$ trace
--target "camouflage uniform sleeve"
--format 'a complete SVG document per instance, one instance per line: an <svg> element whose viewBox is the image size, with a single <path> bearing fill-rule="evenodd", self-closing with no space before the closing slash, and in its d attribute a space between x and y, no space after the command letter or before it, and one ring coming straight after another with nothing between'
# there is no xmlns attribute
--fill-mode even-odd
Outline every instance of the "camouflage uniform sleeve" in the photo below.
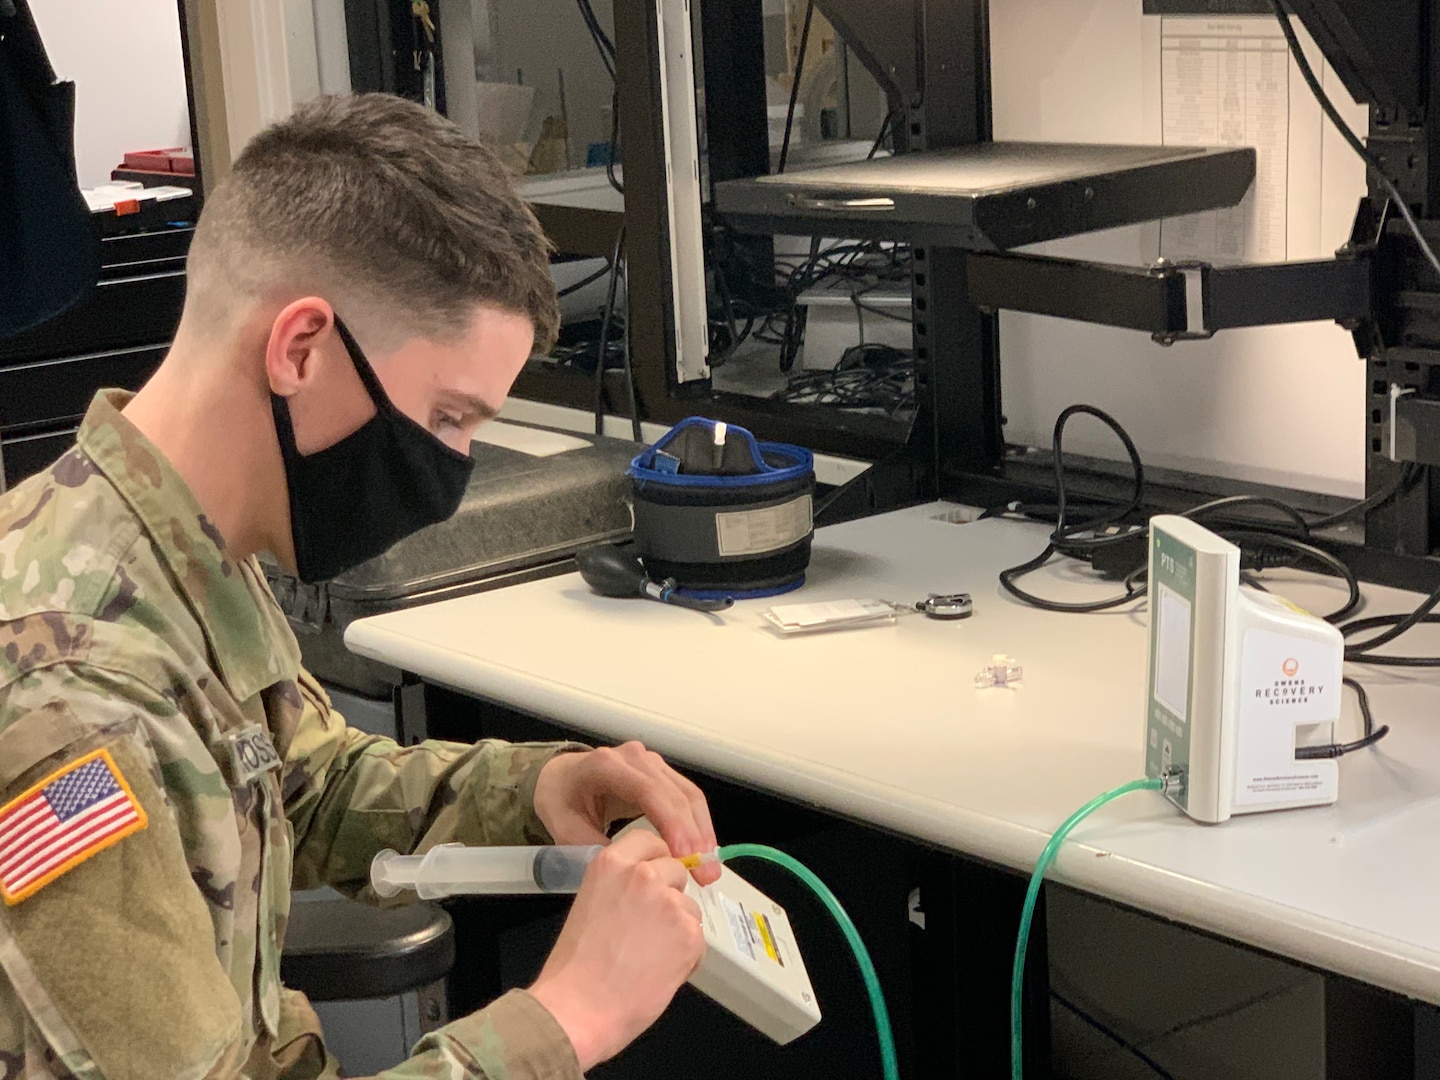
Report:
<svg viewBox="0 0 1440 1080"><path fill-rule="evenodd" d="M478 845L542 844L552 840L534 810L534 789L540 770L557 752L588 749L575 743L508 743L491 739L468 745L431 741L408 747L349 728L310 674L302 671L295 689L299 699L291 703L292 730L277 732L277 745L284 759L282 780L287 816L295 830L294 886L297 890L327 885L353 896L367 889L370 861L384 847L411 854L450 841Z"/></svg>
<svg viewBox="0 0 1440 1080"><path fill-rule="evenodd" d="M510 991L487 1008L450 1023L424 1037L414 1048L413 1056L395 1068L384 1072L374 1080L433 1080L438 1077L465 1077L480 1080L584 1080L570 1040L544 1007L524 990Z"/></svg>
<svg viewBox="0 0 1440 1080"><path fill-rule="evenodd" d="M0 805L18 821L36 792L55 792L46 785L102 754L141 813L110 845L87 846L32 889L15 865L13 846L5 860L6 903L0 908L0 1056L8 1071L38 1078L78 1076L96 1080L233 1075L243 1054L242 1005L216 953L215 931L206 902L190 877L179 820L161 782L161 766L140 722L142 711L175 713L172 705L125 680L112 681L105 691L69 668L28 675L0 696Z"/></svg>

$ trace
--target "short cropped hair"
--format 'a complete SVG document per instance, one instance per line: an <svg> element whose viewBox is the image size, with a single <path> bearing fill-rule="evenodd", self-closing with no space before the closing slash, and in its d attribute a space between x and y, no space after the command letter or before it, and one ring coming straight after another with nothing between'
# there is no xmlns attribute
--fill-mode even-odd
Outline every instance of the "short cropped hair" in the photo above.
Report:
<svg viewBox="0 0 1440 1080"><path fill-rule="evenodd" d="M498 156L431 110L390 94L320 96L255 136L205 202L188 258L189 296L186 314L202 326L222 325L244 305L297 288L327 298L346 320L397 346L414 335L449 340L462 334L482 302L529 317L535 325L536 352L548 352L558 332L559 314L549 263L550 245Z"/></svg>

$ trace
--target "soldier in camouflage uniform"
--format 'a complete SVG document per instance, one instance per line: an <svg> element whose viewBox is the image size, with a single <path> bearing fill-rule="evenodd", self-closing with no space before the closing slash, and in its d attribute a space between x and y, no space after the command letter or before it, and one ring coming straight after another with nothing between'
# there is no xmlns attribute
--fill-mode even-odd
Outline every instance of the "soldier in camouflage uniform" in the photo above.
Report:
<svg viewBox="0 0 1440 1080"><path fill-rule="evenodd" d="M459 450L502 399L533 343L548 348L556 320L543 238L491 156L434 115L392 98L321 99L257 140L209 203L192 251L190 296L172 354L139 397L104 391L89 408L74 449L0 500L0 961L0 1078L325 1077L339 1075L305 997L280 986L279 963L292 889L329 885L365 898L370 859L382 848L421 852L439 843L498 844L599 841L612 820L644 810L665 837L628 836L596 860L541 979L427 1036L388 1078L483 1077L493 1080L562 1080L615 1053L656 1017L699 960L704 943L677 856L715 844L703 795L640 746L594 751L567 744L424 744L408 748L349 729L311 677L253 556L263 549L303 573L325 563L325 528L297 504L294 453L313 463L353 446L367 413L416 430L392 446L416 451L394 517L415 526L410 499L424 501L427 438ZM328 306L331 297L355 310L355 327L382 343L373 369ZM336 543L357 560L373 523L357 512ZM358 222L352 246L323 221L325 212ZM440 281L431 292L416 287L428 259ZM407 311L439 326L432 338L407 323ZM300 221L288 242L270 214ZM306 204L307 191L328 172L333 182Z"/></svg>

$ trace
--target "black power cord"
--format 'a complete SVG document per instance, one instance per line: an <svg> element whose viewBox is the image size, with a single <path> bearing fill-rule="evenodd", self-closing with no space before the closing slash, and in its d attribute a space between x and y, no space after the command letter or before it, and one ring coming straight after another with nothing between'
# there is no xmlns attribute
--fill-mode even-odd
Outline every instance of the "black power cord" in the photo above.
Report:
<svg viewBox="0 0 1440 1080"><path fill-rule="evenodd" d="M618 82L612 89L611 129L609 146L605 166L607 179L614 190L623 196L625 191L623 183L616 174L616 165L620 157L620 118Z"/></svg>
<svg viewBox="0 0 1440 1080"><path fill-rule="evenodd" d="M1241 529L1237 530L1223 530L1219 534L1242 549L1242 569L1259 570L1291 567L1302 561L1309 561L1324 567L1347 584L1348 598L1341 608L1323 617L1325 621L1335 624L1353 614L1360 606L1362 600L1358 580L1352 571L1340 560L1330 553L1294 538L1266 531ZM1273 554L1277 549L1287 551L1298 558L1274 558Z"/></svg>
<svg viewBox="0 0 1440 1080"><path fill-rule="evenodd" d="M604 30L593 10L590 0L576 0L580 14L598 50L602 63L611 79L615 78L616 47Z"/></svg>
<svg viewBox="0 0 1440 1080"><path fill-rule="evenodd" d="M1080 603L1068 603L1049 600L1024 591L1017 583L1018 579L1044 566L1058 553L1070 554L1093 550L1130 540L1129 532L1106 537L1081 538L1078 534L1117 525L1140 510L1144 495L1144 468L1138 450L1127 431L1109 414L1093 406L1078 403L1065 409L1057 419L1052 436L1053 466L1056 490L1056 522L1047 547L1035 558L1001 572L998 579L1005 590L1026 604L1047 611L1078 614L1101 612L1128 604L1145 596L1145 587L1126 579L1124 595L1103 600ZM1084 414L1098 419L1112 430L1124 445L1133 470L1133 493L1127 505L1101 512L1077 524L1070 523L1063 440L1065 428L1071 417Z"/></svg>
<svg viewBox="0 0 1440 1080"><path fill-rule="evenodd" d="M605 168L608 181L617 192L624 195L624 188L614 169L619 156L619 93L616 75L617 54L615 45L603 28L593 10L590 0L576 0L578 8L612 83L612 100L610 141Z"/></svg>
<svg viewBox="0 0 1440 1080"><path fill-rule="evenodd" d="M1298 40L1289 16L1280 0L1270 0L1298 69L1325 114L1350 146L1366 163L1406 222L1423 254L1431 266L1440 274L1440 260L1424 236L1414 215L1395 183L1385 172L1383 166L1348 125L1328 97L1315 74Z"/></svg>
<svg viewBox="0 0 1440 1080"><path fill-rule="evenodd" d="M1021 601L1042 610L1077 614L1110 610L1138 600L1145 596L1146 527L1139 521L1145 493L1144 465L1130 435L1113 417L1096 407L1081 404L1068 407L1058 416L1052 437L1052 461L1057 499L1053 508L1013 504L1001 511L987 512L987 517L1002 513L1053 514L1055 523L1046 548L1037 557L1000 573L1001 587ZM1312 531L1372 510L1401 493L1416 475L1409 469L1395 484L1341 511L1313 519L1280 500L1261 496L1234 496L1211 500L1181 514L1196 521L1212 519L1215 532L1243 548L1243 570L1279 569L1309 562L1345 580L1350 595L1344 605L1327 619L1336 623L1354 613L1360 604L1359 584L1353 572L1340 560L1309 543ZM1110 503L1073 522L1063 441L1066 424L1077 415L1090 415L1108 426L1125 447L1133 475L1131 498L1124 504ZM1062 603L1034 595L1017 586L1018 579L1046 565L1057 554L1086 560L1104 576L1123 581L1124 594L1106 599L1081 603ZM1251 509L1276 513L1285 519L1284 524L1263 525L1251 518L1237 517L1235 511ZM1364 651L1393 639L1398 633L1356 648ZM1353 630L1400 623L1404 617L1397 617ZM1440 590L1427 611L1440 603Z"/></svg>
<svg viewBox="0 0 1440 1080"><path fill-rule="evenodd" d="M806 56L811 26L814 13L814 0L808 0L798 48L794 75L787 109L786 120L778 163L777 174L784 173L788 159L794 118Z"/></svg>
<svg viewBox="0 0 1440 1080"><path fill-rule="evenodd" d="M873 159L878 153L882 147L887 134L891 131L893 118L893 114L888 112L883 119L878 133L867 155L867 160Z"/></svg>
<svg viewBox="0 0 1440 1080"><path fill-rule="evenodd" d="M596 349L596 366L594 376L594 409L595 431L597 435L604 435L604 378L608 369L610 329L615 313L618 287L624 266L623 254L626 229L622 226L617 233L610 261L610 279L601 324L600 337ZM636 442L643 441L629 347L628 325L622 329L622 368L626 384L632 435Z"/></svg>
<svg viewBox="0 0 1440 1080"><path fill-rule="evenodd" d="M1409 614L1373 616L1352 621L1339 627L1347 639L1355 634L1378 630L1385 631L1376 636L1346 647L1345 658L1349 662L1378 666L1421 668L1440 668L1440 657L1397 656L1385 654L1377 655L1374 650L1390 643L1417 625L1440 623L1440 616L1430 614L1440 601L1440 589L1430 595Z"/></svg>
<svg viewBox="0 0 1440 1080"><path fill-rule="evenodd" d="M607 261L601 268L580 280L557 291L556 296L559 299L573 294L598 281L607 275L612 273L613 264Z"/></svg>
<svg viewBox="0 0 1440 1080"><path fill-rule="evenodd" d="M1337 512L1309 521L1309 529L1318 531L1358 518L1387 503L1412 487L1426 471L1424 466L1411 462L1404 465L1393 483L1363 500Z"/></svg>
<svg viewBox="0 0 1440 1080"><path fill-rule="evenodd" d="M1368 693L1364 686L1356 680L1346 676L1342 682L1356 693L1362 717L1364 734L1362 738L1349 743L1297 748L1295 755L1297 760L1321 760L1337 758L1373 745L1389 733L1389 725L1383 725L1376 730Z"/></svg>

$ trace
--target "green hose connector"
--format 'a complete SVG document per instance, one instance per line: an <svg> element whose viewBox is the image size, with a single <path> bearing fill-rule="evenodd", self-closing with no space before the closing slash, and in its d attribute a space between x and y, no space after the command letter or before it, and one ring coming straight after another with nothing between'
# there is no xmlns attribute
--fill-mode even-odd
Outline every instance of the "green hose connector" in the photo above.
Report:
<svg viewBox="0 0 1440 1080"><path fill-rule="evenodd" d="M1022 1001L1025 965L1032 922L1043 878L1067 837L1084 819L1109 802L1135 791L1163 789L1165 781L1159 778L1133 781L1113 789L1093 799L1071 815L1055 832L1043 850L1032 874L1022 910L1012 975L1011 1002L1011 1080L1023 1080Z"/></svg>
<svg viewBox="0 0 1440 1080"><path fill-rule="evenodd" d="M825 905L842 931L857 960L871 1003L880 1050L884 1080L900 1080L894 1042L888 1011L873 962L854 924L837 898L817 876L800 862L782 851L764 845L736 844L721 847L718 854L722 862L748 857L761 859L785 868L806 884Z"/></svg>

